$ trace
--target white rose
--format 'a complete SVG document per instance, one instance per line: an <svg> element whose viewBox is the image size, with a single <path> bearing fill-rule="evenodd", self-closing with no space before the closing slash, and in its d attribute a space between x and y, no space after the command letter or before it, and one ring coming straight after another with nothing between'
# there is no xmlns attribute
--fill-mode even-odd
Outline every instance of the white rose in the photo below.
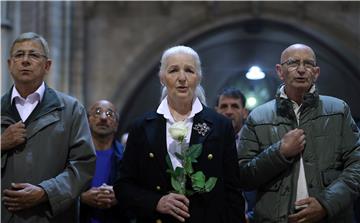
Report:
<svg viewBox="0 0 360 223"><path fill-rule="evenodd" d="M186 122L180 121L175 123L169 127L169 132L172 138L177 141L182 142L184 142L183 141L187 135L188 131L188 129L185 123Z"/></svg>

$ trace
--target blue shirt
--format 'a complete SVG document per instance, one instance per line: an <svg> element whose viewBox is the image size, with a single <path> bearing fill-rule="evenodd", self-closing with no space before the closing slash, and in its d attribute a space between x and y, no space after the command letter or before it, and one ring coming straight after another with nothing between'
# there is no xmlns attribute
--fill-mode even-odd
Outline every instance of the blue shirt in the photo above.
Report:
<svg viewBox="0 0 360 223"><path fill-rule="evenodd" d="M113 147L109 148L111 149L103 150L96 150L97 159L96 160L96 168L94 176L91 185L93 187L98 187L102 185L104 183L109 184L109 179L111 168L111 160L113 152Z"/></svg>
<svg viewBox="0 0 360 223"><path fill-rule="evenodd" d="M104 183L111 185L118 179L119 175L119 170L120 162L122 158L123 154L123 147L119 141L115 140L110 148L105 150L97 150L96 152L97 156L95 173L92 181L90 187L100 187ZM95 208L82 204L81 207L80 222L85 223L112 223L123 222L117 218L119 214L115 208L107 209L101 209Z"/></svg>
<svg viewBox="0 0 360 223"><path fill-rule="evenodd" d="M113 152L113 147L109 148L111 149L103 150L96 150L96 156L97 154L96 163L96 167L95 174L92 180L91 186L94 187L99 187L104 183L108 184L111 168L111 160ZM98 223L105 222L103 219L103 215L104 215L103 211L99 209L94 209L91 215L90 222L93 223Z"/></svg>

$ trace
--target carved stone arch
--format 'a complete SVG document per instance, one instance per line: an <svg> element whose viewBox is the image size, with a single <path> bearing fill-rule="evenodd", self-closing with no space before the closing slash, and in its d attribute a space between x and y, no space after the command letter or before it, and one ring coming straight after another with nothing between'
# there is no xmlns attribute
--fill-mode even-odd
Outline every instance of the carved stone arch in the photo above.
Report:
<svg viewBox="0 0 360 223"><path fill-rule="evenodd" d="M289 19L285 15L281 16L265 15L261 16L261 18L250 15L235 15L216 18L210 22L197 23L197 26L189 25L183 29L172 35L162 35L144 51L139 53L135 60L129 68L130 72L140 74L140 78L134 79L125 83L119 83L120 86L113 96L113 100L121 107L121 125L120 132L124 132L129 123L137 116L148 110L156 109L160 95L160 83L152 84L152 88L148 86L150 82L158 81L157 76L157 70L162 51L171 46L182 44L188 45L194 48L201 56L202 52L207 46L201 44L201 41L205 39L210 35L220 33L226 29L231 29L231 27L242 26L262 23L263 26L270 26L277 27L283 32L282 39L276 39L276 37L261 37L254 35L259 41L266 40L276 41L281 47L278 47L278 51L274 53L276 60L270 66L274 66L280 56L281 50L295 41L300 42L316 43L315 49L322 49L327 51L331 58L340 58L340 62L348 69L347 73L354 76L348 80L355 80L359 84L358 69L356 62L358 58L353 49L344 47L344 40L335 35L330 35L329 30L321 29L321 23L315 20L305 26L302 24L305 22L300 19ZM229 82L230 78L225 78L215 81L217 85L208 88L216 91L222 86ZM128 87L127 95L123 95L119 98L119 91L123 92L125 85ZM206 92L210 94L210 98L213 102L217 92ZM157 95L155 100L150 98L153 94ZM142 66L138 66L138 61L142 61ZM285 35L288 31L294 33ZM143 90L147 92L140 96ZM258 32L255 30L250 30L250 32ZM303 35L298 38L295 35ZM210 103L211 107L214 104Z"/></svg>

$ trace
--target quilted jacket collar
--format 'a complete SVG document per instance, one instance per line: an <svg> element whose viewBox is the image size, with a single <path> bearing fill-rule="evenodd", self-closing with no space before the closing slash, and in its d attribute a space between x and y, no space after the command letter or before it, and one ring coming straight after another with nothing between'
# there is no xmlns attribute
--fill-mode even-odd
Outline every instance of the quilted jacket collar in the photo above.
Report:
<svg viewBox="0 0 360 223"><path fill-rule="evenodd" d="M276 106L277 114L284 117L288 118L292 120L296 120L296 116L293 110L293 108L291 100L287 98L280 97L281 93L280 90L283 85L282 85L277 89L276 98ZM301 111L302 109L302 111L308 108L315 107L318 105L319 101L319 95L317 89L314 89L316 90L312 93L309 92L304 95Z"/></svg>

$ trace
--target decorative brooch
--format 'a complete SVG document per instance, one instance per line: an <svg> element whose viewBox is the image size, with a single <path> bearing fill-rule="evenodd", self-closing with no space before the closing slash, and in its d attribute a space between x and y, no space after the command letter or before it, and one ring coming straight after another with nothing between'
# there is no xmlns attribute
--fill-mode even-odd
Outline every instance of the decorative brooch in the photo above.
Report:
<svg viewBox="0 0 360 223"><path fill-rule="evenodd" d="M198 133L199 134L203 136L207 135L206 134L210 129L209 125L208 127L206 123L197 123L194 127L193 125L193 129L197 131Z"/></svg>

